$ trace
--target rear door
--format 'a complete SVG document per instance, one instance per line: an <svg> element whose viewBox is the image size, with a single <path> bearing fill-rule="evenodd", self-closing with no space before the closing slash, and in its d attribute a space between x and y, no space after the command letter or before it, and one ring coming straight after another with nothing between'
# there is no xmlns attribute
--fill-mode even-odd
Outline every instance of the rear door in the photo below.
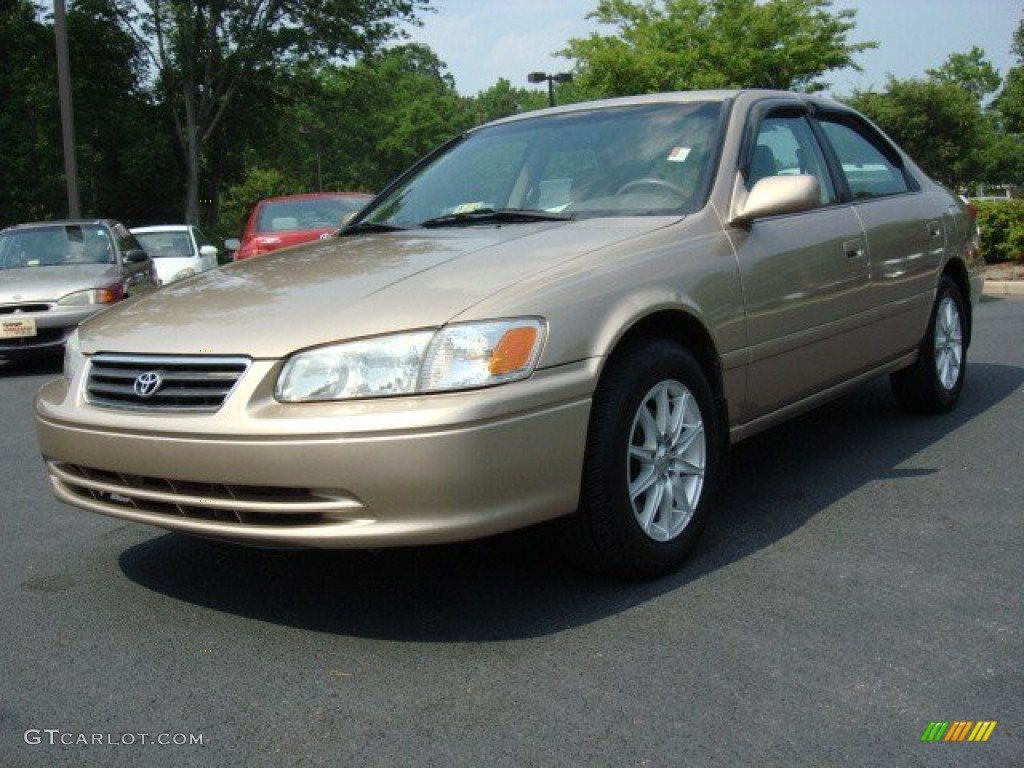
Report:
<svg viewBox="0 0 1024 768"><path fill-rule="evenodd" d="M946 246L945 223L933 197L924 191L892 145L868 123L849 113L826 113L816 116L841 170L840 187L845 186L853 206L866 231L871 305L876 308L877 344L891 356L912 348L919 343L933 301L937 275Z"/></svg>

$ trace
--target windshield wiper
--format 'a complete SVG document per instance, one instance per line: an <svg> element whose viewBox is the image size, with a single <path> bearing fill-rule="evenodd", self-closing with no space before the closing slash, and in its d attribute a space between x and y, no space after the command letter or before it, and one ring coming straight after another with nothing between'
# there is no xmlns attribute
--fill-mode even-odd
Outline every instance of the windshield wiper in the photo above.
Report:
<svg viewBox="0 0 1024 768"><path fill-rule="evenodd" d="M372 233L382 233L403 231L407 228L398 225L369 221L362 221L352 225L344 227L337 232L335 236L345 236L357 234Z"/></svg>
<svg viewBox="0 0 1024 768"><path fill-rule="evenodd" d="M539 221L563 221L572 220L573 214L537 210L517 209L501 209L481 208L474 210L435 217L420 222L420 226L427 228L436 227L459 226L467 226L476 224L499 223L525 223Z"/></svg>

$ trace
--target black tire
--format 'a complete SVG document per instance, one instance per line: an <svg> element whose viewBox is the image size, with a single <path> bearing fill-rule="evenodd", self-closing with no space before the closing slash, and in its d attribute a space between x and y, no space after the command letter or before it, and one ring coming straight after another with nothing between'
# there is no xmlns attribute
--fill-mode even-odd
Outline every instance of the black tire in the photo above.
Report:
<svg viewBox="0 0 1024 768"><path fill-rule="evenodd" d="M578 561L592 571L616 577L653 578L677 569L702 531L721 465L722 439L715 401L706 376L695 358L679 345L662 339L644 339L632 343L610 359L594 397L589 425L579 510L565 522L570 546Z"/></svg>
<svg viewBox="0 0 1024 768"><path fill-rule="evenodd" d="M942 276L926 333L920 345L918 359L912 366L893 373L890 377L891 388L898 403L906 410L913 413L934 414L948 411L956 405L964 385L966 374L966 356L968 332L964 298L957 284L947 276Z"/></svg>

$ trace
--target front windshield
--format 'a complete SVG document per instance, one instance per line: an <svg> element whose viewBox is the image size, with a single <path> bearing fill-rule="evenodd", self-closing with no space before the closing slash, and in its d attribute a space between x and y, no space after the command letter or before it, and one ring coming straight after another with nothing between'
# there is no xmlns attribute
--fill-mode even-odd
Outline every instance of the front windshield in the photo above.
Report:
<svg viewBox="0 0 1024 768"><path fill-rule="evenodd" d="M702 208L706 198L711 162L716 153L722 104L717 102L645 104L548 115L482 128L453 145L380 200L361 223L407 227L474 212L514 210L564 214L568 217L658 215L688 213Z"/></svg>
<svg viewBox="0 0 1024 768"><path fill-rule="evenodd" d="M68 224L9 231L0 234L0 270L82 264L109 264L115 261L113 244L106 228L98 225Z"/></svg>
<svg viewBox="0 0 1024 768"><path fill-rule="evenodd" d="M164 232L133 233L148 255L154 258L190 258L194 256L194 250L188 233L184 231L162 231Z"/></svg>

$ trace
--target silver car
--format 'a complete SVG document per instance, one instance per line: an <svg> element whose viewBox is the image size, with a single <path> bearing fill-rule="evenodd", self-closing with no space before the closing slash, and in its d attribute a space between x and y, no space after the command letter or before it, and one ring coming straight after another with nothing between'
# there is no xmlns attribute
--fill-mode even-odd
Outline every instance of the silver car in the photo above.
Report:
<svg viewBox="0 0 1024 768"><path fill-rule="evenodd" d="M87 221L58 221L19 225L0 231L0 358L11 358L52 350L61 351L67 338L80 321L129 296L155 287L156 280L153 262L123 224L109 220Z"/></svg>
<svg viewBox="0 0 1024 768"><path fill-rule="evenodd" d="M460 135L399 178L336 237L204 274L87 321L67 348L65 377L44 386L36 403L40 444L56 496L80 508L168 529L254 545L349 548L416 545L480 537L557 518L565 546L599 570L632 577L653 577L679 566L707 519L729 446L881 374L889 374L898 400L913 411L939 412L954 406L964 385L973 306L981 289L975 224L961 200L934 182L867 120L837 103L785 92L741 91L663 94L564 107L511 117Z"/></svg>

